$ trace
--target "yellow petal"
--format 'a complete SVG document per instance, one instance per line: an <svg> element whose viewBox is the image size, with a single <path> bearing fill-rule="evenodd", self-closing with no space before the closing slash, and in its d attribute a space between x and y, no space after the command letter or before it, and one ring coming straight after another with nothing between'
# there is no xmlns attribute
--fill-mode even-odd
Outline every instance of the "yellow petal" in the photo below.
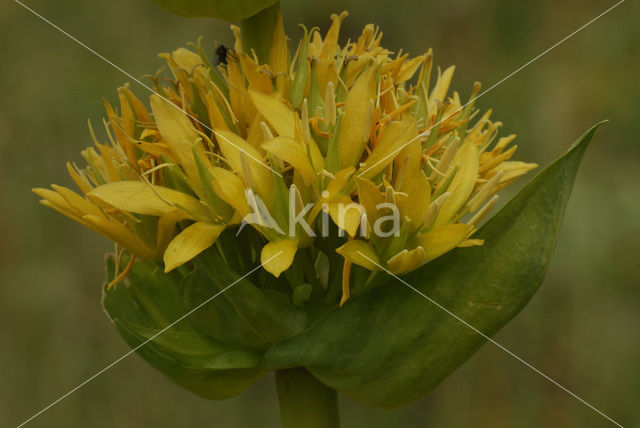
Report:
<svg viewBox="0 0 640 428"><path fill-rule="evenodd" d="M156 253L159 259L161 258L167 246L173 238L176 224L181 220L181 216L177 211L176 213L172 213L161 216L158 220L156 234Z"/></svg>
<svg viewBox="0 0 640 428"><path fill-rule="evenodd" d="M356 181L358 192L359 203L364 207L367 215L368 224L374 224L379 215L378 205L384 203L384 198L383 194L375 184L369 180L361 179L356 177Z"/></svg>
<svg viewBox="0 0 640 428"><path fill-rule="evenodd" d="M376 271L381 269L380 266L381 264L372 245L366 241L358 240L350 240L342 246L336 249L336 252L342 256L347 260L353 263L372 271Z"/></svg>
<svg viewBox="0 0 640 428"><path fill-rule="evenodd" d="M454 157L451 165L459 165L457 172L449 186L448 191L450 195L443 205L436 220L435 225L440 226L450 221L458 212L467 201L472 192L475 185L478 174L478 153L477 146L471 142L466 142L458 151Z"/></svg>
<svg viewBox="0 0 640 428"><path fill-rule="evenodd" d="M111 221L103 217L87 215L82 218L99 232L109 239L118 243L134 255L145 260L155 260L155 252L147 246L139 237L123 225L114 221Z"/></svg>
<svg viewBox="0 0 640 428"><path fill-rule="evenodd" d="M246 96L245 78L242 72L237 55L229 55L227 58L227 73L230 84L229 87L229 98L233 113L238 121L238 126L241 130L246 122L244 108L244 103ZM242 52L236 47L234 49L236 53ZM237 38L236 46L240 40Z"/></svg>
<svg viewBox="0 0 640 428"><path fill-rule="evenodd" d="M360 75L349 92L345 100L344 115L339 132L340 164L342 168L357 165L364 148L365 138L369 135L366 131L370 125L370 105L376 94L376 67L371 66Z"/></svg>
<svg viewBox="0 0 640 428"><path fill-rule="evenodd" d="M164 253L165 272L168 272L194 258L200 253L210 247L216 240L225 227L224 225L199 221L187 227L172 239Z"/></svg>
<svg viewBox="0 0 640 428"><path fill-rule="evenodd" d="M223 200L233 207L243 218L250 210L245 195L245 185L241 178L232 172L228 170L218 167L213 167L208 170L214 178L213 187Z"/></svg>
<svg viewBox="0 0 640 428"><path fill-rule="evenodd" d="M420 56L412 59L403 63L397 75L394 80L397 82L404 82L412 78L417 70L421 65L425 58L424 56Z"/></svg>
<svg viewBox="0 0 640 428"><path fill-rule="evenodd" d="M112 130L119 144L126 154L129 161L132 165L137 165L137 162L133 145L128 134L123 129L124 125L109 103L103 97L103 101ZM124 100L124 95L122 95L120 100ZM130 107L128 111L130 113ZM124 103L126 103L125 99Z"/></svg>
<svg viewBox="0 0 640 428"><path fill-rule="evenodd" d="M358 176L362 178L370 178L374 177L388 165L401 153L403 146L406 146L408 141L414 138L417 134L414 119L408 119L403 121L393 122L385 127L372 152L365 160L365 164L358 173ZM414 142L420 144L417 138ZM418 157L419 163L422 158Z"/></svg>
<svg viewBox="0 0 640 428"><path fill-rule="evenodd" d="M266 118L269 123L276 131L281 136L295 138L295 113L279 99L273 95L268 95L250 89L249 94L250 98L260 114Z"/></svg>
<svg viewBox="0 0 640 428"><path fill-rule="evenodd" d="M272 91L272 85L271 80L268 74L263 71L269 71L267 66L260 66L246 53L240 53L239 56L245 77L248 83L248 87L250 91L255 91L266 94L270 94ZM252 115L246 117L254 116Z"/></svg>
<svg viewBox="0 0 640 428"><path fill-rule="evenodd" d="M192 51L182 47L173 51L171 55L177 66L185 70L189 75L195 70L196 66L202 65L202 60L199 55ZM205 67L202 67L203 72Z"/></svg>
<svg viewBox="0 0 640 428"><path fill-rule="evenodd" d="M221 150L223 154L235 172L240 175L248 186L254 188L258 194L265 202L269 207L273 197L273 173L263 160L263 157L258 150L242 138L233 132L221 130L216 130L215 134Z"/></svg>
<svg viewBox="0 0 640 428"><path fill-rule="evenodd" d="M275 74L288 72L288 56L289 48L283 24L282 14L278 13L273 34L273 40L270 51L269 58L269 64L272 71Z"/></svg>
<svg viewBox="0 0 640 428"><path fill-rule="evenodd" d="M310 185L314 182L316 173L309 159L308 153L301 142L291 138L283 137L276 137L261 145L268 152L273 154L279 158L293 166L302 176L305 184Z"/></svg>
<svg viewBox="0 0 640 428"><path fill-rule="evenodd" d="M207 108L209 118L212 128L217 129L229 130L227 125L215 99L213 92L209 91L205 97L205 101Z"/></svg>
<svg viewBox="0 0 640 428"><path fill-rule="evenodd" d="M44 205L49 207L81 223L86 224L82 219L82 213L77 210L72 206L58 193L52 190L43 188L35 188L31 190L43 199L40 202Z"/></svg>
<svg viewBox="0 0 640 428"><path fill-rule="evenodd" d="M86 195L107 203L123 211L141 214L159 216L181 210L186 218L209 218L209 212L205 205L195 198L182 192L165 187L139 181L122 181L98 186Z"/></svg>
<svg viewBox="0 0 640 428"><path fill-rule="evenodd" d="M320 54L320 58L333 58L336 52L338 41L339 34L342 21L349 15L347 11L342 11L339 15L335 14L331 15L332 24L327 33L325 37L322 50Z"/></svg>
<svg viewBox="0 0 640 428"><path fill-rule="evenodd" d="M92 187L89 182L84 176L80 174L76 168L69 162L67 162L66 167L68 172L70 176L76 184L81 191L86 194L88 192L92 189Z"/></svg>
<svg viewBox="0 0 640 428"><path fill-rule="evenodd" d="M321 197L311 211L309 215L309 224L313 223L322 208L322 205L332 200L347 189L349 184L349 180L355 171L354 167L348 167L336 173L322 193Z"/></svg>
<svg viewBox="0 0 640 428"><path fill-rule="evenodd" d="M347 196L343 196L334 199L333 201L329 203L329 213L335 224L346 231L351 237L355 236L361 224L361 217L364 211L363 206L354 202Z"/></svg>
<svg viewBox="0 0 640 428"><path fill-rule="evenodd" d="M426 176L423 171L420 171L408 181L404 183L402 190L407 196L398 195L397 202L398 208L403 216L409 217L411 221L409 228L410 233L422 225L427 214L431 196L430 184Z"/></svg>
<svg viewBox="0 0 640 428"><path fill-rule="evenodd" d="M408 272L417 268L423 263L424 257L424 250L420 245L418 247L410 251L404 249L389 259L387 262L390 271L395 274L400 274Z"/></svg>
<svg viewBox="0 0 640 428"><path fill-rule="evenodd" d="M441 102L444 102L448 90L455 70L455 66L450 66L441 74L439 74L436 84L431 92L429 100L430 104L433 104L437 100Z"/></svg>
<svg viewBox="0 0 640 428"><path fill-rule="evenodd" d="M354 167L347 167L335 173L334 178L330 181L325 190L329 195L326 199L330 199L334 197L345 190L346 187L348 186L349 180L355 171Z"/></svg>
<svg viewBox="0 0 640 428"><path fill-rule="evenodd" d="M61 186L55 185L50 186L67 201L67 203L77 211L80 215L84 215L88 214L102 217L103 215L101 210L97 206L93 204L89 201L76 193L67 188Z"/></svg>
<svg viewBox="0 0 640 428"><path fill-rule="evenodd" d="M298 240L285 239L268 243L262 248L261 255L261 262L264 269L277 277L291 266L298 247Z"/></svg>
<svg viewBox="0 0 640 428"><path fill-rule="evenodd" d="M450 224L436 228L418 237L419 244L424 250L424 261L429 261L434 259L456 247L465 240L473 228L473 226L465 224L458 223L456 224Z"/></svg>
<svg viewBox="0 0 640 428"><path fill-rule="evenodd" d="M185 173L190 178L190 182L197 194L202 194L197 168L193 155L192 148L193 144L197 144L196 149L203 160L208 163L208 159L201 144L196 143L200 137L187 115L177 106L162 98L159 95L155 94L150 97L151 105L155 120L163 140L174 155L180 165L182 166Z"/></svg>
<svg viewBox="0 0 640 428"><path fill-rule="evenodd" d="M486 178L491 178L501 170L504 172L500 180L499 184L507 183L512 181L516 178L536 168L538 165L534 163L527 163L519 161L506 161L486 173Z"/></svg>

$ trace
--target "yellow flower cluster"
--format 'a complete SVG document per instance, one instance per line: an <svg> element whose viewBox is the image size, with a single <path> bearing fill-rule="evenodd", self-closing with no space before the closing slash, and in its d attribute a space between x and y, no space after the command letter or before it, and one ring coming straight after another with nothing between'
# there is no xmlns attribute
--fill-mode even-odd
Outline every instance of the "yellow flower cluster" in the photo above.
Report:
<svg viewBox="0 0 640 428"><path fill-rule="evenodd" d="M184 264L215 243L223 229L237 227L245 220L264 237L261 255L266 270L277 276L290 267L297 250L314 244L314 236L331 221L346 235L337 252L344 257L343 301L349 296L349 273L353 263L373 271L386 269L396 274L408 272L458 246L483 244L470 236L495 203L497 191L537 165L510 160L517 146L507 147L516 136L496 138L501 123L490 121L490 110L481 116L473 105L481 85L475 84L469 102L463 102L457 92L448 95L454 67L439 72L431 86L432 52L411 59L408 54L394 54L380 45L382 34L372 25L367 25L358 39L341 47L338 41L341 23L348 13L332 16L332 24L324 38L316 29L306 32L292 52L279 17L268 62L260 65L254 54L243 50L239 29L232 26L237 42L213 66L199 44L162 55L171 71L172 78L153 77L156 93L150 96L151 111L125 86L119 89L119 111L105 101L108 143L100 143L91 131L96 146L81 152L88 166L66 165L81 194L59 186L35 190L45 204L111 239L138 258L164 262L166 272Z"/></svg>

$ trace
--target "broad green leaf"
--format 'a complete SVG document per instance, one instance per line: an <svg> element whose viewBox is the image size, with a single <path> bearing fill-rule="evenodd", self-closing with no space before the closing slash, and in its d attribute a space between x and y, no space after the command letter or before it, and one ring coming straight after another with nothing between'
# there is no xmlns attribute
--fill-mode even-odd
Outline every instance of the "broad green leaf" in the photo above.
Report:
<svg viewBox="0 0 640 428"><path fill-rule="evenodd" d="M396 279L389 277L385 284L374 287L347 302L343 307L329 312L303 332L271 347L264 356L265 369L277 369L304 366L322 382L366 404L381 407L394 407L419 399L468 359L486 341L480 335ZM598 124L577 141L568 152L542 171L474 236L485 240L484 246L456 249L404 277L405 281L486 335L491 336L523 309L542 283L555 245L558 231L581 159Z"/></svg>
<svg viewBox="0 0 640 428"><path fill-rule="evenodd" d="M135 349L143 359L181 386L208 399L224 399L241 393L265 372L260 365L261 353L248 349L221 342L201 331L195 331L189 316L167 329L165 328L195 308L184 304L180 297L182 275L175 272L164 274L160 266L152 263L136 262L126 280L111 288L104 288L103 305L110 318L128 345ZM107 260L107 281L114 277L114 267L113 256Z"/></svg>
<svg viewBox="0 0 640 428"><path fill-rule="evenodd" d="M151 0L157 5L173 13L187 17L209 17L229 21L235 21L245 19L255 15L262 10L277 3L278 0Z"/></svg>
<svg viewBox="0 0 640 428"><path fill-rule="evenodd" d="M208 250L199 255L195 260L195 270L186 277L182 285L182 299L190 306L195 306L217 293L234 284L217 297L189 317L199 331L205 332L220 341L249 349L264 350L274 343L301 331L311 323L306 313L293 305L289 295L278 291L259 288L250 281L257 279L258 271L244 279L226 265L213 250ZM247 268L245 274L252 269Z"/></svg>

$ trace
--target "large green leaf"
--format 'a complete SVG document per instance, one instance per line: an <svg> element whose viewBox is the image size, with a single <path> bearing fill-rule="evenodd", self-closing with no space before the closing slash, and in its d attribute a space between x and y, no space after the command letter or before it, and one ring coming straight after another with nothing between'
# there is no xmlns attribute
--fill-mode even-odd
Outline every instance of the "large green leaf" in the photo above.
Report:
<svg viewBox="0 0 640 428"><path fill-rule="evenodd" d="M206 398L223 399L241 393L264 373L261 361L264 350L274 343L304 330L310 323L308 315L301 309L293 305L289 296L274 290L261 289L249 280L258 278L258 271L243 278L222 260L214 248L200 254L193 264L191 271L179 270L164 274L161 266L150 262L136 261L126 279L112 288L104 287L103 306L125 341L149 363L176 383ZM107 284L115 277L114 259L111 255L107 260Z"/></svg>
<svg viewBox="0 0 640 428"><path fill-rule="evenodd" d="M310 324L308 315L302 310L292 304L290 295L273 290L259 288L247 278L239 281L240 276L229 268L214 250L207 250L199 255L195 261L196 269L185 278L181 291L182 299L188 307L195 307L217 292L220 292L234 282L238 282L190 316L190 321L198 330L224 342L247 348L262 350L279 341L303 330ZM258 277L257 272L253 276Z"/></svg>
<svg viewBox="0 0 640 428"><path fill-rule="evenodd" d="M279 0L151 0L157 5L173 13L187 17L212 17L218 19L229 21L237 21L245 19L255 15L264 9L275 4Z"/></svg>
<svg viewBox="0 0 640 428"><path fill-rule="evenodd" d="M160 266L147 262L136 262L126 280L109 289L105 286L103 297L103 307L126 342L139 353L141 357L176 383L206 398L215 399L227 398L241 393L265 372L260 366L262 353L228 344L196 330L188 317L165 330L169 326L193 308L182 301L180 296L182 276L176 272L164 274ZM107 260L107 283L114 277L114 259L111 255Z"/></svg>
<svg viewBox="0 0 640 428"><path fill-rule="evenodd" d="M304 366L322 382L366 404L382 407L392 407L408 403L425 395L473 354L486 341L483 337L396 279L390 278L387 283L351 299L344 307L331 311L303 332L273 346L267 351L264 361L266 369L277 369ZM457 249L404 277L405 281L486 335L493 335L522 309L536 292L542 282L556 242L557 235L580 161L596 129L596 125L577 141L567 153L543 170L512 200L475 235L486 240L484 246Z"/></svg>

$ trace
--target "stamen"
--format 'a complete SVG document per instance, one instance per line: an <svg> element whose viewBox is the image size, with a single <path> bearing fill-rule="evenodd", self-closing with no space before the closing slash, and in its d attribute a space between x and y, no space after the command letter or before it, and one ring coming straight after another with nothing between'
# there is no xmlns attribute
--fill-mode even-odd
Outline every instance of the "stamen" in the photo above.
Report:
<svg viewBox="0 0 640 428"><path fill-rule="evenodd" d="M345 259L343 267L342 276L342 297L340 303L341 308L348 299L349 299L350 295L350 275L351 267L352 263Z"/></svg>
<svg viewBox="0 0 640 428"><path fill-rule="evenodd" d="M495 205L498 202L499 196L495 195L469 220L468 224L476 227L486 216L489 212Z"/></svg>
<svg viewBox="0 0 640 428"><path fill-rule="evenodd" d="M436 169L442 172L446 172L450 165L458 148L460 141L460 137L455 137L452 142L448 146L445 151L437 165ZM437 184L441 178L435 176L432 172L430 179Z"/></svg>
<svg viewBox="0 0 640 428"><path fill-rule="evenodd" d="M133 264L135 260L135 256L133 255L132 254L129 262L123 271L110 282L107 286L107 290L109 290L115 285L126 278L131 270L133 266Z"/></svg>
<svg viewBox="0 0 640 428"><path fill-rule="evenodd" d="M480 207L489 197L496 189L504 173L501 169L497 174L496 174L480 188L474 197L468 202L469 210L471 212L473 212L480 208Z"/></svg>
<svg viewBox="0 0 640 428"><path fill-rule="evenodd" d="M325 100L325 122L331 127L335 126L336 120L336 108L334 87L333 82L329 82L326 87Z"/></svg>

